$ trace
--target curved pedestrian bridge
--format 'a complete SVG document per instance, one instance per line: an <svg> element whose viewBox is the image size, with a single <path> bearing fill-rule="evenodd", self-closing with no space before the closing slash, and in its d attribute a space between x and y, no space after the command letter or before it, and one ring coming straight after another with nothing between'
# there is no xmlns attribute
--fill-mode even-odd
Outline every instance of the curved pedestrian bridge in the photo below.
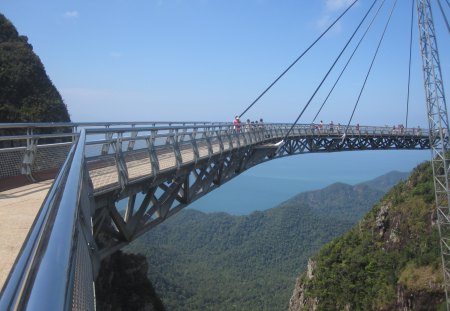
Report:
<svg viewBox="0 0 450 311"><path fill-rule="evenodd" d="M252 166L272 159L301 153L399 149L422 149L429 148L428 133L418 129L407 129L395 130L384 127L355 126L349 127L345 133L342 127L299 125L295 127L288 137L284 137L290 128L290 124L268 124L250 127L244 125L237 128L233 125L224 124L206 126L202 125L175 127L135 128L129 129L115 128L92 130L87 130L86 155L87 167L97 195L130 185L151 177L155 179L168 172L174 173L207 160L218 165L231 161L230 156L238 152L242 158L231 160L235 165L239 162L238 173ZM106 136L104 140L90 140L98 135Z"/></svg>
<svg viewBox="0 0 450 311"><path fill-rule="evenodd" d="M37 214L32 227L3 289L0 309L7 309L13 304L20 305L39 302L42 288L53 288L56 299L48 299L45 309L59 310L67 301L65 291L68 287L67 280L72 280L70 299L79 310L91 309L94 298L92 284L102 259L129 243L183 208L253 166L277 158L305 153L375 150L410 150L430 148L429 132L416 128L395 129L373 126L351 126L347 128L334 125L301 125L281 124L235 125L227 123L191 122L149 123L2 124L0 142L4 148L0 149L0 177L3 185L15 185L19 179L34 181L51 177L55 180ZM18 207L15 203L2 211L7 214Z"/></svg>

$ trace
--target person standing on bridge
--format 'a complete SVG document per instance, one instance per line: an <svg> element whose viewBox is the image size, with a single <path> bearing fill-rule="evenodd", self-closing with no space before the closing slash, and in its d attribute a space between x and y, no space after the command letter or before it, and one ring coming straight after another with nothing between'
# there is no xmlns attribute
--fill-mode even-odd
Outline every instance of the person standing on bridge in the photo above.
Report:
<svg viewBox="0 0 450 311"><path fill-rule="evenodd" d="M321 119L319 126L319 134L322 134L323 128L323 122Z"/></svg>
<svg viewBox="0 0 450 311"><path fill-rule="evenodd" d="M241 121L240 123L240 118L239 116L235 116L235 119L233 123L234 125L234 129L236 133L239 133L240 131L241 125L240 127Z"/></svg>
<svg viewBox="0 0 450 311"><path fill-rule="evenodd" d="M262 118L260 118L259 122L260 126L259 124L261 130L263 131L265 139L266 138L270 138L270 136L267 132L266 134L264 122Z"/></svg>
<svg viewBox="0 0 450 311"><path fill-rule="evenodd" d="M264 123L262 118L260 118L259 122L259 126L262 130L264 127Z"/></svg>
<svg viewBox="0 0 450 311"><path fill-rule="evenodd" d="M250 119L247 119L246 122L245 126L245 130L246 132L250 132L251 128L251 123Z"/></svg>

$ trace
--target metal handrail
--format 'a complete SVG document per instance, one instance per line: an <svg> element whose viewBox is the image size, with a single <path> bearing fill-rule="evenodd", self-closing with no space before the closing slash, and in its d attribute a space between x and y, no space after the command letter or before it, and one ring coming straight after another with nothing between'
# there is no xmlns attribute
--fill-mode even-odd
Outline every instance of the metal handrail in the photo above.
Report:
<svg viewBox="0 0 450 311"><path fill-rule="evenodd" d="M4 136L0 136L0 141L1 141L24 140L34 138L34 139L51 138L66 138L70 137L71 138L75 137L79 135L78 133L61 133L59 134L46 134L20 135Z"/></svg>
<svg viewBox="0 0 450 311"><path fill-rule="evenodd" d="M6 136L0 136L0 141L12 141L32 139L57 138L67 138L76 136L80 129L85 128L88 135L96 134L117 133L150 131L154 130L161 131L197 129L205 128L206 131L226 128L230 130L237 126L229 122L199 122L195 121L189 122L169 122L95 122L73 123L0 123L0 129L14 129L59 128L72 128L72 133L40 133L36 134L32 133L17 134ZM373 134L379 133L380 134L405 135L410 134L420 135L427 136L429 132L425 129L407 128L393 130L392 128L384 126L367 126L363 125L359 126L359 131L355 125L346 128L346 133ZM319 124L297 124L293 130L304 130L316 135L318 134L343 133L345 129L345 126L334 124L331 132L329 124L323 124L323 128L319 128ZM250 125L251 129L257 129L262 127L266 130L276 128L283 129L291 126L287 123L259 123ZM241 122L240 127L241 132L248 130L248 124Z"/></svg>
<svg viewBox="0 0 450 311"><path fill-rule="evenodd" d="M138 121L134 122L58 122L28 123L24 122L20 123L0 123L0 129L4 129L31 128L38 128L67 127L106 127L124 125L124 126L143 125L158 125L165 124L169 125L192 124L214 124L229 123L227 122L221 122L199 121Z"/></svg>
<svg viewBox="0 0 450 311"><path fill-rule="evenodd" d="M66 310L71 309L72 299L72 293L68 289L73 288L73 275L74 249L76 226L79 215L79 208L80 192L83 181L85 131L82 130L77 140L73 145L66 160L59 172L34 222L4 286L0 297L0 310L20 310L24 309L37 310Z"/></svg>
<svg viewBox="0 0 450 311"><path fill-rule="evenodd" d="M7 152L17 152L15 158L20 151L22 155L21 162L15 159L15 165L8 167L2 167L3 177L18 173L25 176L33 182L37 178L36 174L45 170L57 168L44 164L36 170L35 160L45 154L43 150L50 146L56 146L56 143L73 141L80 130L85 129L87 138L86 146L102 144L102 154L108 153L109 148L115 143L129 142L128 151L135 149L134 144L138 141L144 141L151 136L153 140L159 140L155 145L161 145L164 138L168 142L175 139L176 143L191 140L202 142L212 139L217 139L238 146L271 142L282 139L292 125L285 123L242 123L238 125L228 122L170 122L110 122L64 123L18 123L0 124L0 129L13 128L8 136L0 136L0 151L3 155ZM374 126L355 125L347 127L337 124L297 124L289 134L289 138L300 136L318 137L328 136L333 139L339 139L343 135L359 136L376 135L383 137L411 135L424 138L429 136L428 131L417 128L403 128L394 130L385 126L380 127ZM34 133L39 128L58 128L59 125L61 133ZM68 127L72 127L70 133L66 130L61 130ZM23 135L18 133L21 126ZM62 157L66 150L61 149ZM256 136L263 138L256 140ZM20 166L20 173L16 168Z"/></svg>

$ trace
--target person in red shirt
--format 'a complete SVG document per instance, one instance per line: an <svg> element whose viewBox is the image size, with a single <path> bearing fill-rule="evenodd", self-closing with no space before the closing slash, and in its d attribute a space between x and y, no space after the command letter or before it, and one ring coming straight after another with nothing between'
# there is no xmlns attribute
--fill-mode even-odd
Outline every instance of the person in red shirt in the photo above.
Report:
<svg viewBox="0 0 450 311"><path fill-rule="evenodd" d="M241 125L239 124L241 124L239 116L236 116L234 122L233 120L234 128L235 132L239 133L240 131Z"/></svg>

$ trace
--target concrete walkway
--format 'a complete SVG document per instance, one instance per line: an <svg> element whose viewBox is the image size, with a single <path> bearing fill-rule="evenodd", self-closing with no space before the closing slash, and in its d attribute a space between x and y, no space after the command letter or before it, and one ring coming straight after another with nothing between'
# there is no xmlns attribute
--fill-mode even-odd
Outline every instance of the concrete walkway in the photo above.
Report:
<svg viewBox="0 0 450 311"><path fill-rule="evenodd" d="M0 288L2 288L19 252L31 226L52 183L53 179L32 184L0 192L0 284Z"/></svg>

